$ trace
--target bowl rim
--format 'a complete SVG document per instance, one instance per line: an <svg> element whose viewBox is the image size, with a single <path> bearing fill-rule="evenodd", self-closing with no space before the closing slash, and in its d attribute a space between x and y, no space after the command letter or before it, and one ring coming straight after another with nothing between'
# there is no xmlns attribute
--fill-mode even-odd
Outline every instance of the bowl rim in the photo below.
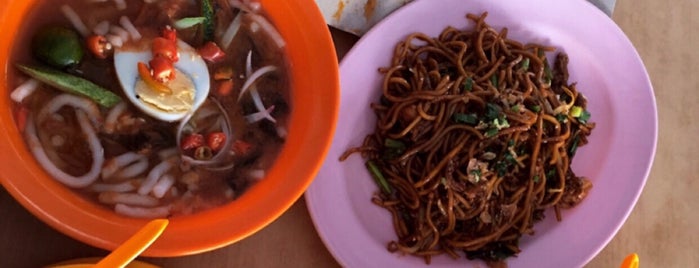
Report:
<svg viewBox="0 0 699 268"><path fill-rule="evenodd" d="M260 181L235 201L221 207L197 213L192 216L182 216L174 218L159 240L141 255L152 257L169 257L195 254L216 249L231 244L249 236L266 226L280 216L300 197L316 175L330 147L338 117L340 89L338 63L333 42L322 15L313 0L282 1L274 0L258 0L285 40L293 93L291 97L292 109L287 140L274 165L268 172L267 179ZM0 112L0 149L5 153L0 155L4 167L0 182L7 191L26 209L45 223L64 234L87 244L107 250L115 248L149 220L122 217L105 208L80 197L69 188L50 178L36 162L27 149L19 131L16 127L10 98L0 98L0 105L6 108ZM8 37L17 35L20 23L34 3L41 0L13 1L0 7L0 23L7 30L3 35ZM8 96L11 89L6 80L10 71L9 56L13 45L12 38L1 38L0 43L0 60L3 64L0 76L0 91ZM245 215L236 219L227 215Z"/></svg>

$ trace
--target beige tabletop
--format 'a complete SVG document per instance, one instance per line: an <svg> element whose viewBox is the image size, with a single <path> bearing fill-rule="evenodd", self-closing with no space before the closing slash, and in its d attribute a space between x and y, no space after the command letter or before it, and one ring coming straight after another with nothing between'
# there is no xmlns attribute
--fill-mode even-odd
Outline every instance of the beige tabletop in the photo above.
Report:
<svg viewBox="0 0 699 268"><path fill-rule="evenodd" d="M670 2L653 0L619 0L613 17L635 45L644 61L652 79L659 110L659 139L657 153L650 177L639 202L621 230L606 248L587 265L591 267L617 267L624 256L632 252L640 253L642 267L696 267L699 263L699 184L698 180L699 168L699 121L691 120L692 116L699 115L699 18L699 0L679 0ZM334 267L338 265L326 249L316 233L302 198L280 218L258 233L238 243L215 251L193 256L165 259L141 258L148 262L166 267ZM72 258L105 255L104 251L85 245L55 231L32 216L0 188L0 267L37 267ZM332 32L337 43L338 54L342 56L355 40L340 33Z"/></svg>

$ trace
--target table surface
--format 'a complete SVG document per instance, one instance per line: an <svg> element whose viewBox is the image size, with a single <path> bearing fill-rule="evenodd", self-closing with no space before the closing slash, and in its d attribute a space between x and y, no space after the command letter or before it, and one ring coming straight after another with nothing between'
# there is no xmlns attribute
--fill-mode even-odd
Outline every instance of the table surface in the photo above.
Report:
<svg viewBox="0 0 699 268"><path fill-rule="evenodd" d="M695 252L699 244L699 214L695 212L699 206L699 188L695 174L699 174L699 143L695 142L699 128L699 122L691 121L691 116L699 114L699 63L699 51L696 47L699 36L696 30L699 26L699 1L677 0L671 4L653 0L622 0L617 3L613 18L634 43L644 61L652 79L658 104L660 124L658 150L649 180L639 202L621 230L606 248L589 263L587 267L616 267L628 253L638 252L644 267L692 267L699 263L699 255ZM166 267L332 267L339 266L326 249L315 231L304 200L300 199L280 218L256 234L240 242L218 250L198 255L166 259L140 258L148 262ZM72 258L106 255L104 251L83 244L55 231L32 216L0 188L0 267L37 267ZM355 39L333 31L339 57L348 51Z"/></svg>

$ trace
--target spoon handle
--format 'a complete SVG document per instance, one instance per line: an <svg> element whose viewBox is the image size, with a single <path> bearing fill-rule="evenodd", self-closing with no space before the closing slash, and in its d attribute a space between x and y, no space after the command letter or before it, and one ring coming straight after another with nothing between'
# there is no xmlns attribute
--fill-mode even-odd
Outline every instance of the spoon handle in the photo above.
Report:
<svg viewBox="0 0 699 268"><path fill-rule="evenodd" d="M154 242L162 233L169 222L167 219L157 219L151 221L130 238L111 253L100 261L93 267L100 268L123 267L129 263Z"/></svg>

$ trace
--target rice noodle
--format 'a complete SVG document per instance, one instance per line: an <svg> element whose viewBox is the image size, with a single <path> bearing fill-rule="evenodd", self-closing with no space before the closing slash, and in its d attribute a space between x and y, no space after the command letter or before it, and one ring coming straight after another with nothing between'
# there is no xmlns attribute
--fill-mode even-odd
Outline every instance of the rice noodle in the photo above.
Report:
<svg viewBox="0 0 699 268"><path fill-rule="evenodd" d="M163 218L167 217L170 213L170 206L164 206L149 208L134 207L123 204L115 204L115 212L127 216L137 218Z"/></svg>
<svg viewBox="0 0 699 268"><path fill-rule="evenodd" d="M119 21L122 27L127 30L130 34L132 38L132 40L137 41L141 39L142 37L140 33L136 28L128 17L124 16L122 16Z"/></svg>
<svg viewBox="0 0 699 268"><path fill-rule="evenodd" d="M148 159L145 157L140 159L134 163L123 169L114 175L113 178L117 179L132 178L133 178L147 171L149 164Z"/></svg>
<svg viewBox="0 0 699 268"><path fill-rule="evenodd" d="M153 188L160 178L168 171L174 166L170 161L164 161L154 167L148 174L147 178L141 185L138 190L138 194L144 195L148 194Z"/></svg>
<svg viewBox="0 0 699 268"><path fill-rule="evenodd" d="M48 116L53 114L65 106L70 106L76 109L78 109L86 113L88 117L94 126L99 126L102 120L99 108L94 102L85 98L80 97L66 93L67 94L62 94L55 97L49 102L45 106L39 113L38 117L39 121L41 121Z"/></svg>
<svg viewBox="0 0 699 268"><path fill-rule="evenodd" d="M170 158L176 155L179 149L177 147L173 147L171 148L162 150L157 153L159 158L162 160L165 160Z"/></svg>
<svg viewBox="0 0 699 268"><path fill-rule="evenodd" d="M123 46L123 44L124 40L120 37L117 35L109 34L105 36L109 43L113 46L117 48L119 48Z"/></svg>
<svg viewBox="0 0 699 268"><path fill-rule="evenodd" d="M126 110L127 106L128 105L124 102L120 102L120 103L113 107L108 113L106 117L103 129L105 133L110 134L112 134L115 130L119 116Z"/></svg>
<svg viewBox="0 0 699 268"><path fill-rule="evenodd" d="M114 184L102 183L95 183L90 186L90 190L96 192L130 192L136 190L138 185L135 180L130 180L123 182Z"/></svg>
<svg viewBox="0 0 699 268"><path fill-rule="evenodd" d="M109 21L105 20L100 22L95 26L93 28L93 33L97 35L102 35L102 36L106 35L109 31L111 25Z"/></svg>
<svg viewBox="0 0 699 268"><path fill-rule="evenodd" d="M99 176L104 159L104 150L93 128L84 112L78 110L76 113L79 124L84 134L90 148L90 152L92 156L92 164L90 170L84 175L77 177L66 173L57 167L54 163L50 161L39 140L37 133L36 127L31 117L28 118L26 130L27 139L29 147L39 164L54 178L60 182L70 187L77 188L82 188L94 182Z"/></svg>
<svg viewBox="0 0 699 268"><path fill-rule="evenodd" d="M40 84L38 80L34 79L30 79L23 83L14 90L12 92L10 96L12 100L18 103L21 103L24 99L30 95L35 92L39 85Z"/></svg>
<svg viewBox="0 0 699 268"><path fill-rule="evenodd" d="M117 35L125 42L129 40L129 32L125 30L125 29L121 27L116 25L112 25L110 28L110 33Z"/></svg>
<svg viewBox="0 0 699 268"><path fill-rule="evenodd" d="M285 46L285 42L277 30L267 19L260 15L251 13L247 14L253 21L257 23L264 32L266 32L279 48L283 48ZM257 31L253 31L253 33L255 32Z"/></svg>
<svg viewBox="0 0 699 268"><path fill-rule="evenodd" d="M221 39L221 43L223 50L227 50L237 34L239 32L241 24L242 13L238 13L234 19L224 33Z"/></svg>
<svg viewBox="0 0 699 268"><path fill-rule="evenodd" d="M170 189L173 185L174 185L175 181L174 177L170 175L165 175L161 177L161 178L156 184L153 188L152 191L153 195L158 198L162 198Z"/></svg>
<svg viewBox="0 0 699 268"><path fill-rule="evenodd" d="M129 165L140 161L145 160L147 167L147 160L145 156L132 152L128 152L121 155L115 157L106 161L102 169L102 179L106 180L112 177L118 171L125 167ZM137 173L131 177L138 175Z"/></svg>
<svg viewBox="0 0 699 268"><path fill-rule="evenodd" d="M159 205L159 200L153 197L149 196L131 193L107 192L103 192L99 194L98 199L101 203L108 204L122 204L134 206L149 207L154 207Z"/></svg>
<svg viewBox="0 0 699 268"><path fill-rule="evenodd" d="M65 17L70 21L73 26L83 37L87 37L90 33L88 29L73 8L68 5L62 5L60 8Z"/></svg>
<svg viewBox="0 0 699 268"><path fill-rule="evenodd" d="M127 4L125 0L114 0L115 3L118 10L125 10L127 8Z"/></svg>

